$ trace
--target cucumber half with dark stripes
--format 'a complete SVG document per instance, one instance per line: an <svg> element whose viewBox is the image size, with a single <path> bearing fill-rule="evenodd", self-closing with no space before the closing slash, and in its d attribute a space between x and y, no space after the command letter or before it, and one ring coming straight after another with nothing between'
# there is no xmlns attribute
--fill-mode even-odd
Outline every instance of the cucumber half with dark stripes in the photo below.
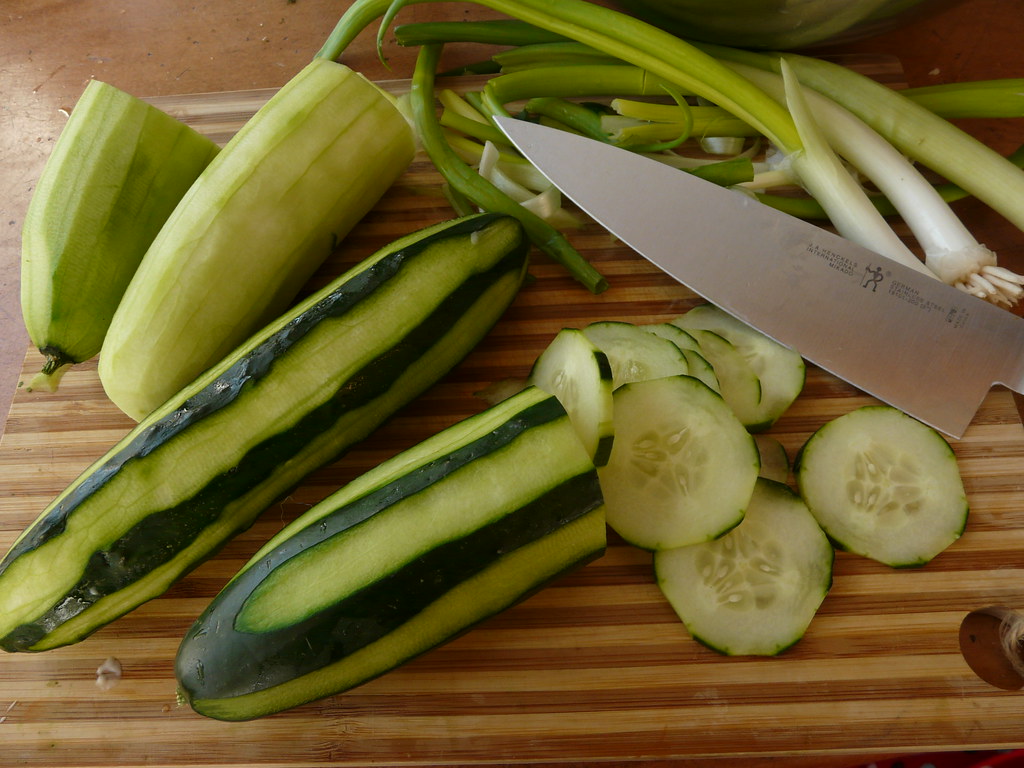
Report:
<svg viewBox="0 0 1024 768"><path fill-rule="evenodd" d="M533 386L446 430L369 471L295 520L254 556L211 603L182 641L175 664L180 694L200 714L222 720L245 720L273 713L358 686L445 641L516 602L559 575L602 554L606 541L603 501L594 466L558 399Z"/></svg>
<svg viewBox="0 0 1024 768"><path fill-rule="evenodd" d="M262 511L314 469L335 458L446 373L480 341L515 297L526 270L528 241L514 218L485 214L440 224L399 240L375 254L271 324L149 416L65 490L18 539L0 564L0 647L8 651L38 651L75 642L163 591L252 522Z"/></svg>

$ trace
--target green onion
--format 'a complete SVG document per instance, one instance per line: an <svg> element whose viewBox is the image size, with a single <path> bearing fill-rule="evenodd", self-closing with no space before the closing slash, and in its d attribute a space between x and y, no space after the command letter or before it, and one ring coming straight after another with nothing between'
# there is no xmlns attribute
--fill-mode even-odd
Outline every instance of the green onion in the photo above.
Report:
<svg viewBox="0 0 1024 768"><path fill-rule="evenodd" d="M896 91L837 64L799 55L787 55L786 59L804 86L817 90L856 115L903 153L961 187L1002 215L1019 228L1024 229L1024 172L998 153L946 120ZM701 48L725 60L779 73L780 56L701 44Z"/></svg>
<svg viewBox="0 0 1024 768"><path fill-rule="evenodd" d="M489 79L486 86L498 102L505 104L522 99L548 96L562 98L581 98L618 95L627 96L651 96L664 94L663 81L638 67L627 65L589 64L531 68L500 75Z"/></svg>
<svg viewBox="0 0 1024 768"><path fill-rule="evenodd" d="M814 91L803 93L825 135L824 140L869 178L893 205L915 236L925 255L925 266L938 278L971 294L992 302L1013 305L1023 293L1022 278L997 265L995 255L975 239L934 188L900 152L854 115L826 97ZM792 97L791 91L771 72L750 70L742 64L733 66L778 98ZM874 249L917 268L920 262L910 251L892 244L893 252L881 251L881 244ZM855 197L860 205L871 204L861 193ZM782 58L783 73L788 72L788 58ZM863 225L868 216L857 218ZM851 190L849 199L852 203L855 194Z"/></svg>
<svg viewBox="0 0 1024 768"><path fill-rule="evenodd" d="M771 142L785 160L777 171L759 172L746 185L752 189L798 180L842 235L996 303L1014 303L1023 292L1021 278L996 266L994 255L979 245L953 216L934 187L915 172L912 184L892 184L884 165L906 169L911 165L894 159L902 152L946 178L952 186L946 194L971 193L1024 230L1024 171L951 124L945 116L1020 114L1012 81L996 81L967 88L919 89L907 96L838 65L805 56L760 53L707 44L691 44L628 15L580 0L476 0L479 4L515 17L528 44L498 56L511 71L489 80L476 104L483 115L504 114L511 103L526 99L541 117L607 141L612 118L599 119L566 99L597 95L644 96L672 87L725 112ZM334 58L374 19L382 18L377 38L382 57L384 33L403 6L428 0L355 0L336 26L320 54ZM844 139L833 125L847 118L828 117L818 126L815 91L867 124ZM898 239L881 214L891 204L910 225L925 252L926 266ZM690 113L667 124L675 135L649 133L658 139L640 143L640 149L660 150L675 146L691 134ZM870 198L837 157L834 147L853 165L865 168L884 195ZM716 132L700 135L737 151L742 148L742 138ZM637 143L640 125L620 125L614 141ZM763 71L783 75L781 99L776 83L765 83ZM667 162L687 163L675 152L651 155ZM472 35L495 34L489 26ZM680 97L676 116L684 114Z"/></svg>
<svg viewBox="0 0 1024 768"><path fill-rule="evenodd" d="M721 160L697 167L689 171L694 175L721 186L733 186L751 180L754 176L753 164L750 158L738 156L725 160Z"/></svg>
<svg viewBox="0 0 1024 768"><path fill-rule="evenodd" d="M608 288L605 279L574 250L563 235L540 217L528 210L484 179L457 156L447 142L435 113L434 75L440 57L441 45L432 44L421 48L415 67L409 99L414 121L424 149L435 166L448 182L453 191L486 210L506 213L515 217L523 224L531 240L538 248L568 269L572 275L591 291L597 293Z"/></svg>
<svg viewBox="0 0 1024 768"><path fill-rule="evenodd" d="M748 124L738 119L722 108L711 105L687 105L694 126L693 133L701 135L753 137L760 134ZM622 98L617 98L611 101L611 107L620 115L655 126L676 124L682 118L680 106L639 101Z"/></svg>
<svg viewBox="0 0 1024 768"><path fill-rule="evenodd" d="M398 44L407 47L417 47L438 43L452 43L459 42L487 44L501 46L525 46L529 45L566 42L566 38L516 19L497 19L493 20L466 22L448 22L442 21L415 23L400 25L395 28L395 36ZM337 54L330 57L337 58Z"/></svg>
<svg viewBox="0 0 1024 768"><path fill-rule="evenodd" d="M879 253L922 272L929 271L907 247L870 202L863 190L841 163L817 123L802 88L789 68L787 59L781 59L781 65L785 100L801 133L804 151L790 156L798 177L803 178L802 165L812 163L818 168L818 180L823 181L812 194L830 214L830 218L838 231L845 236Z"/></svg>
<svg viewBox="0 0 1024 768"><path fill-rule="evenodd" d="M919 105L946 119L977 118L1011 118L1024 117L1024 78L1001 79L944 84L905 89L900 93Z"/></svg>
<svg viewBox="0 0 1024 768"><path fill-rule="evenodd" d="M809 220L825 220L829 217L819 203L812 198L803 196L799 197L756 191L755 197L765 204L794 216ZM946 204L954 203L970 196L965 190L953 184L942 183L934 185L934 189ZM882 194L869 194L869 198L883 216L893 216L898 214L897 209ZM1019 167L1024 167L1024 144L1009 155L1007 159Z"/></svg>
<svg viewBox="0 0 1024 768"><path fill-rule="evenodd" d="M506 14L539 28L567 37L641 68L683 89L704 97L750 123L777 146L790 153L800 148L799 137L787 111L755 86L698 48L669 33L619 12L580 0L479 0L478 4ZM378 33L378 48L382 50L385 30L403 6L428 0L355 0L336 25L319 55L337 58L359 33L375 19L383 17Z"/></svg>
<svg viewBox="0 0 1024 768"><path fill-rule="evenodd" d="M561 98L549 97L531 98L525 105L524 110L529 113L549 118L577 132L596 140L607 142L608 138L601 125L600 113L584 105Z"/></svg>
<svg viewBox="0 0 1024 768"><path fill-rule="evenodd" d="M497 53L492 58L501 68L502 72L518 71L538 66L548 67L558 65L603 64L623 64L619 59L573 41L562 41L521 46Z"/></svg>
<svg viewBox="0 0 1024 768"><path fill-rule="evenodd" d="M508 144L507 139L501 131L489 123L482 123L450 108L446 108L441 112L440 124L446 127L482 141L490 141L497 144Z"/></svg>

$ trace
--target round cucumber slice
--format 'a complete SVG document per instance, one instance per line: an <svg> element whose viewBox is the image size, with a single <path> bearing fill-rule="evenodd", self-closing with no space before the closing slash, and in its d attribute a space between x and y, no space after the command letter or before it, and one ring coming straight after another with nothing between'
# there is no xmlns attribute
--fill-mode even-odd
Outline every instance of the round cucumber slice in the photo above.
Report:
<svg viewBox="0 0 1024 768"><path fill-rule="evenodd" d="M654 553L654 561L657 583L693 638L725 655L776 655L801 640L831 586L834 549L800 498L785 485L764 479L759 479L742 523L723 537L711 542Z"/></svg>
<svg viewBox="0 0 1024 768"><path fill-rule="evenodd" d="M761 384L761 394L757 417L762 424L752 425L758 429L767 428L786 411L803 389L806 377L806 366L799 353L777 342L714 305L704 304L693 308L671 322L684 330L700 329L713 332L724 338L737 348L753 369Z"/></svg>
<svg viewBox="0 0 1024 768"><path fill-rule="evenodd" d="M607 355L612 367L614 387L636 381L689 373L689 367L682 350L670 341L648 333L635 324L621 321L599 321L586 326L583 331L587 338Z"/></svg>
<svg viewBox="0 0 1024 768"><path fill-rule="evenodd" d="M699 345L694 337L682 329L670 323L653 323L639 326L645 331L669 340L681 349L689 368L689 375L696 377L717 393L721 393L721 387L713 367L701 354Z"/></svg>
<svg viewBox="0 0 1024 768"><path fill-rule="evenodd" d="M720 385L721 396L748 430L755 431L768 427L770 419L766 417L761 406L762 396L762 388L760 380L750 363L738 348L716 332L693 328L689 333L698 340L701 348L701 354L712 366Z"/></svg>
<svg viewBox="0 0 1024 768"><path fill-rule="evenodd" d="M753 439L719 395L691 376L673 376L627 384L614 392L614 420L615 438L608 464L598 470L605 501L608 524L627 542L651 551L711 540L740 523L756 481L759 466L758 451Z"/></svg>
<svg viewBox="0 0 1024 768"><path fill-rule="evenodd" d="M611 367L606 355L585 337L581 330L570 328L561 330L536 360L528 380L542 390L556 397L565 409L577 433L596 466L602 466L607 462L613 440L612 391L613 383Z"/></svg>
<svg viewBox="0 0 1024 768"><path fill-rule="evenodd" d="M802 447L796 461L795 474L800 493L817 520L838 547L894 567L913 567L925 564L958 539L967 525L968 503L954 452L938 432L890 406L865 406L837 418L817 430Z"/></svg>
<svg viewBox="0 0 1024 768"><path fill-rule="evenodd" d="M682 350L690 350L699 352L700 348L699 344L695 338L680 327L671 323L652 323L650 324L644 324L640 326L643 330L671 341Z"/></svg>

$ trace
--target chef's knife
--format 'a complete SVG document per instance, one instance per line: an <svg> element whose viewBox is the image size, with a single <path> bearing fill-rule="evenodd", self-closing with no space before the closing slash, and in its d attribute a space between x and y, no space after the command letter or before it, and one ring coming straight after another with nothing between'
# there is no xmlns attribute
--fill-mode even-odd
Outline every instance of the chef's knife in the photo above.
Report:
<svg viewBox="0 0 1024 768"><path fill-rule="evenodd" d="M742 193L716 185L636 153L568 132L502 116L497 123L520 151L563 193L619 239L698 295L800 353L806 360L951 436L961 438L984 398L995 383L1024 393L1024 319L804 221L771 208Z"/></svg>

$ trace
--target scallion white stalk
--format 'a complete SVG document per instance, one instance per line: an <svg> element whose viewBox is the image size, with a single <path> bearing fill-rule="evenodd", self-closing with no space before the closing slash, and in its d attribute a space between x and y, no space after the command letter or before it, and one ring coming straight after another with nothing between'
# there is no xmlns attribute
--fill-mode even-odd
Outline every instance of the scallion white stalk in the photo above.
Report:
<svg viewBox="0 0 1024 768"><path fill-rule="evenodd" d="M797 177L810 194L828 211L830 220L841 235L874 251L924 273L931 273L896 234L870 201L862 188L843 165L819 127L809 107L802 87L783 58L781 65L785 102L800 133L803 150L788 154Z"/></svg>
<svg viewBox="0 0 1024 768"><path fill-rule="evenodd" d="M978 241L954 213L935 188L905 156L869 126L846 109L818 92L802 88L804 98L811 109L826 141L846 160L859 170L885 195L912 232L925 256L925 266L941 280L975 296L997 304L1014 305L1024 293L1023 278L997 265L996 255ZM735 68L778 99L786 99L788 93L781 77L773 73L737 64ZM792 73L783 58L783 71Z"/></svg>
<svg viewBox="0 0 1024 768"><path fill-rule="evenodd" d="M998 153L952 123L897 91L838 64L802 55L787 54L786 59L804 86L818 91L851 111L907 156L959 186L1003 216L1020 229L1024 229L1024 171ZM722 62L736 62L776 72L780 71L780 55L760 53L707 44L695 44Z"/></svg>

